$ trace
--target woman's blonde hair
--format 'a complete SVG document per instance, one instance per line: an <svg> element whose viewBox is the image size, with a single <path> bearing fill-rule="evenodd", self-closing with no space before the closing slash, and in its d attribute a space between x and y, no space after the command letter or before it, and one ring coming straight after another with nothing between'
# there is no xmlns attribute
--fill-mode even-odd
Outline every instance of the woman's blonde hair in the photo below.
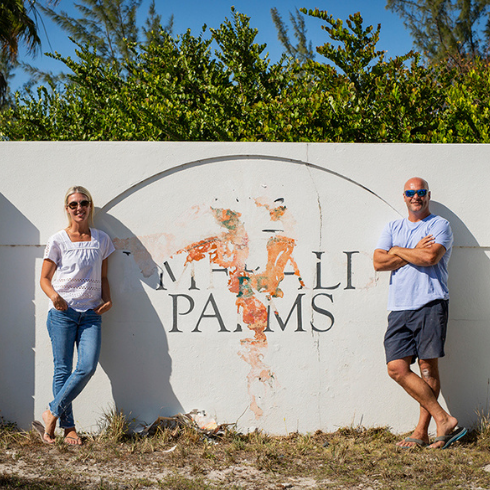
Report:
<svg viewBox="0 0 490 490"><path fill-rule="evenodd" d="M65 195L64 203L68 218L68 224L71 225L71 217L66 209L68 205L68 201L70 196L75 193L79 193L85 195L90 202L89 221L90 224L93 224L93 217L94 205L92 197L89 191L85 188L81 186L74 186L69 188Z"/></svg>

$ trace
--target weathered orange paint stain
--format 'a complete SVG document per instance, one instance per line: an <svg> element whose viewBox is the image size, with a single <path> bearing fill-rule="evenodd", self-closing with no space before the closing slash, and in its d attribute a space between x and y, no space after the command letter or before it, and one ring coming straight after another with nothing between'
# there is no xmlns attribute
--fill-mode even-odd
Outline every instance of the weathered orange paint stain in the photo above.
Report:
<svg viewBox="0 0 490 490"><path fill-rule="evenodd" d="M236 295L237 312L241 314L243 321L249 330L254 333L253 338L246 338L241 340L242 351L237 354L252 367L247 376L248 391L251 399L250 408L258 419L263 415L263 410L259 407L251 386L256 382L271 384L275 378L273 373L263 360L268 345L265 333L268 323L268 308L256 296L256 292L265 293L267 298L282 297L283 293L279 286L284 277L286 265L291 262L295 275L299 277L300 284L304 286L298 267L292 256L296 240L283 236L274 236L269 239L267 245L267 264L263 273L252 273L246 270L246 262L249 255L249 237L241 220L241 213L232 210L211 208L219 225L226 229L222 234L204 239L178 251L187 253L186 264L201 260L207 256L211 262L227 269L229 274L228 289ZM256 201L256 205L266 207L272 221L280 220L286 210L285 206L274 208Z"/></svg>
<svg viewBox="0 0 490 490"><path fill-rule="evenodd" d="M257 206L261 207L262 206L266 208L269 212L270 217L272 221L279 221L284 215L286 210L286 206L280 206L271 208L268 204L260 202L259 200L254 201L256 202Z"/></svg>
<svg viewBox="0 0 490 490"><path fill-rule="evenodd" d="M280 236L278 237L271 237L267 243L268 259L265 272L262 274L255 274L253 277L253 286L255 290L267 293L274 297L283 297L283 293L279 286L280 282L285 278L284 272L288 263L291 263L295 273L299 278L300 284L304 287L297 264L291 256L295 246L295 240L287 237Z"/></svg>

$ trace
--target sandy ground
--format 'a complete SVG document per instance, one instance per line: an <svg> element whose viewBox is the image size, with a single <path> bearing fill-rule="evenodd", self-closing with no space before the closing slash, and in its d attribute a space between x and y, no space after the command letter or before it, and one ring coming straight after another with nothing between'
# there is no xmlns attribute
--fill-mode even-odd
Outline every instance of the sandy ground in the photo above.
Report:
<svg viewBox="0 0 490 490"><path fill-rule="evenodd" d="M65 448L61 451L55 446L42 445L28 450L8 450L0 455L0 474L5 479L14 476L24 485L46 483L47 487L56 482L61 482L82 488L141 488L150 489L162 488L162 483L177 482L195 480L197 489L203 484L225 488L231 487L247 489L303 489L326 488L347 488L337 486L331 481L317 482L314 478L304 477L283 477L259 470L246 461L231 465L223 464L223 469L198 470L191 464L178 467L170 459L172 455L159 452L151 453L128 458L117 458L101 462L84 455L81 459L80 448Z"/></svg>

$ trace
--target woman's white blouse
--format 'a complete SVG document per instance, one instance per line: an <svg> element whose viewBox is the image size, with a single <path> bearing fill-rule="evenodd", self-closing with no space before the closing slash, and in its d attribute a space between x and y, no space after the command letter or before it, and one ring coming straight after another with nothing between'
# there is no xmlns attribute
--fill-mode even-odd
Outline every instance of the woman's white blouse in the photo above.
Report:
<svg viewBox="0 0 490 490"><path fill-rule="evenodd" d="M72 242L64 229L49 238L43 258L53 261L57 267L52 282L53 287L67 303L69 307L80 312L95 308L101 304L101 279L102 261L110 255L115 249L109 236L104 232L90 227L91 240L83 242ZM49 309L54 307L50 300Z"/></svg>

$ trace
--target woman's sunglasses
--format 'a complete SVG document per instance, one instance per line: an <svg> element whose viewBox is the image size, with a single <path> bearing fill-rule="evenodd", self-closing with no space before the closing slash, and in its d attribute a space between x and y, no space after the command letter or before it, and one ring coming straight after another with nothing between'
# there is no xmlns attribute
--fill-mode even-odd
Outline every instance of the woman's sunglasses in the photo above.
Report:
<svg viewBox="0 0 490 490"><path fill-rule="evenodd" d="M79 205L82 207L87 207L90 205L90 201L88 200L84 200L79 202L74 201L67 204L68 207L73 210L77 209L78 205Z"/></svg>

